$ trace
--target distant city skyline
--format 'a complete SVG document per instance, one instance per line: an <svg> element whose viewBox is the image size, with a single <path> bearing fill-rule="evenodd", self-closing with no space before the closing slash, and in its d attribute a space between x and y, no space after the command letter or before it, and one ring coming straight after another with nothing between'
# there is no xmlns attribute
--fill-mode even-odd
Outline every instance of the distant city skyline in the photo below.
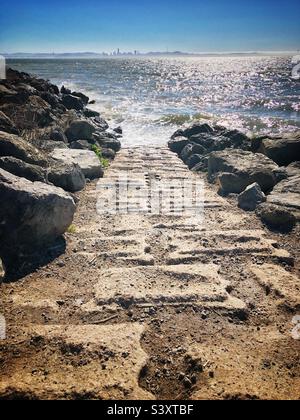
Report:
<svg viewBox="0 0 300 420"><path fill-rule="evenodd" d="M154 0L150 1L130 0L93 0L65 2L54 0L41 2L36 0L16 0L12 2L2 0L0 16L0 52L7 53L23 52L28 53L53 52L57 54L67 52L92 51L105 54L115 51L117 55L124 51L130 52L167 51L181 51L191 53L199 53L261 51L296 51L300 49L300 0L254 0L247 2L236 0Z"/></svg>

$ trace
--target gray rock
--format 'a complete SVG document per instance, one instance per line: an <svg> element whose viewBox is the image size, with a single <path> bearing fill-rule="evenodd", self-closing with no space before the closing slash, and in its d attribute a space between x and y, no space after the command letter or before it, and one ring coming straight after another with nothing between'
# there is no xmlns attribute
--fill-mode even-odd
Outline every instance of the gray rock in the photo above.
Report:
<svg viewBox="0 0 300 420"><path fill-rule="evenodd" d="M73 218L76 207L73 198L62 189L39 182L32 182L24 178L20 178L5 171L0 168L0 195L1 199L0 214L0 256L4 264L7 271L16 270L17 259L21 255L27 255L50 244L56 239L63 234L72 223Z"/></svg>
<svg viewBox="0 0 300 420"><path fill-rule="evenodd" d="M238 197L238 201L239 207L247 211L254 211L257 207L260 204L266 201L266 197L265 195L262 191L259 185L260 184L255 183L253 184L248 186Z"/></svg>
<svg viewBox="0 0 300 420"><path fill-rule="evenodd" d="M54 162L48 170L48 181L54 185L62 188L65 190L73 193L81 190L85 187L86 183L85 177L82 171L79 166L80 165L74 164L67 164L59 162Z"/></svg>
<svg viewBox="0 0 300 420"><path fill-rule="evenodd" d="M62 102L65 107L70 110L72 109L77 110L83 110L84 106L84 105L81 99L75 96L71 95L64 95L62 99Z"/></svg>
<svg viewBox="0 0 300 420"><path fill-rule="evenodd" d="M192 169L197 165L202 162L203 162L203 155L195 154L194 154L188 158L186 162L186 163L190 170L191 169ZM197 173L197 170L196 171Z"/></svg>
<svg viewBox="0 0 300 420"><path fill-rule="evenodd" d="M276 138L267 138L262 141L260 146L258 152L262 153L267 156L279 165L286 166L293 162L300 160L300 132L294 134L290 134L280 139Z"/></svg>
<svg viewBox="0 0 300 420"><path fill-rule="evenodd" d="M240 193L245 190L246 187L256 182L260 185L261 189L265 192L269 191L275 186L278 181L277 175L278 167L275 163L265 156L261 154L256 154L238 149L227 149L223 151L214 152L209 155L208 166L208 175L210 182L218 178L223 192L228 193Z"/></svg>
<svg viewBox="0 0 300 420"><path fill-rule="evenodd" d="M86 120L74 120L66 131L66 135L69 141L84 140L93 140L93 133L94 135L96 129L94 125L90 122Z"/></svg>
<svg viewBox="0 0 300 420"><path fill-rule="evenodd" d="M22 138L18 136L4 132L0 132L0 156L11 156L24 161L30 164L43 165L47 163L46 157L36 148Z"/></svg>
<svg viewBox="0 0 300 420"><path fill-rule="evenodd" d="M114 127L113 131L118 134L122 135L123 133L122 127L120 126L119 126L115 128Z"/></svg>
<svg viewBox="0 0 300 420"><path fill-rule="evenodd" d="M63 150L59 149L55 149L51 154L52 158L58 161L64 162L66 164L78 164L83 173L85 177L89 179L93 179L102 177L104 173L103 168L98 158L94 152L85 150L75 150L69 149Z"/></svg>
<svg viewBox="0 0 300 420"><path fill-rule="evenodd" d="M172 152L174 152L178 154L180 154L185 146L189 143L189 141L186 137L180 136L175 136L174 138L170 138L172 139L168 142L168 146Z"/></svg>
<svg viewBox="0 0 300 420"><path fill-rule="evenodd" d="M49 140L41 140L39 143L39 148L44 152L49 153L53 151L55 149L67 149L68 147L66 143Z"/></svg>
<svg viewBox="0 0 300 420"><path fill-rule="evenodd" d="M0 157L0 168L16 176L25 178L33 182L39 181L40 182L45 182L46 178L46 169L40 167L40 166L29 164L19 159L12 157Z"/></svg>

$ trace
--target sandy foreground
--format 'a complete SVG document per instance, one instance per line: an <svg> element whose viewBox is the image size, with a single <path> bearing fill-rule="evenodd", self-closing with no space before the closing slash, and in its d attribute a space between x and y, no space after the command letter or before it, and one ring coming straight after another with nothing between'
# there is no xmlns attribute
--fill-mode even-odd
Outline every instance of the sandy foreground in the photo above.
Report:
<svg viewBox="0 0 300 420"><path fill-rule="evenodd" d="M93 182L78 195L80 199L72 233L67 234L67 251L57 259L19 281L1 285L1 311L7 320L7 338L0 341L0 398L89 399L300 399L300 317L299 244L299 227L291 235L281 235L269 232L253 214L241 211L230 200L218 196L215 187L206 183L204 175L194 174L167 148L123 148L101 181ZM109 200L111 192L107 185L121 176L147 183L156 178L163 190L177 181L202 177L205 184L204 207L204 222L196 216L153 215L136 212L134 197L127 207L130 211L113 215L98 214L96 208L99 195Z"/></svg>

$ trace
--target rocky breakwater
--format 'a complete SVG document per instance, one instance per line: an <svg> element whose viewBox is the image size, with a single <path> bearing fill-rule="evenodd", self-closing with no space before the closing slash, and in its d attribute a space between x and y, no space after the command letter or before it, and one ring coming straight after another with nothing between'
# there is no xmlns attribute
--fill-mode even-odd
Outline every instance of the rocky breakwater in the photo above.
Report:
<svg viewBox="0 0 300 420"><path fill-rule="evenodd" d="M57 243L71 224L79 197L73 194L82 190L89 181L103 176L106 167L120 149L121 129L111 130L99 113L88 108L89 98L81 92L72 92L65 87L61 89L47 81L27 74L7 69L7 80L0 80L0 196L1 200L0 219L0 257L3 263L7 278L20 276L34 266L41 264L52 253L54 243L57 249Z"/></svg>
<svg viewBox="0 0 300 420"><path fill-rule="evenodd" d="M192 171L207 173L208 180L212 183L216 182L219 186L219 193L225 196L230 194L236 196L239 207L247 211L256 211L258 216L270 227L282 230L291 230L300 219L300 192L299 188L300 172L300 132L274 137L270 136L250 138L237 130L230 130L222 126L203 124L199 123L187 128L176 131L171 138L168 144L170 149L180 157Z"/></svg>

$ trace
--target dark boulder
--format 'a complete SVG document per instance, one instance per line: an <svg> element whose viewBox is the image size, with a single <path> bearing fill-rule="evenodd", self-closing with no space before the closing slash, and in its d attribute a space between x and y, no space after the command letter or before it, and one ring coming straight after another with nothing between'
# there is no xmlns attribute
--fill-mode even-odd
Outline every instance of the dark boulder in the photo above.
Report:
<svg viewBox="0 0 300 420"><path fill-rule="evenodd" d="M30 181L34 182L38 181L41 182L45 182L46 178L46 169L36 165L29 164L19 159L12 157L0 157L0 168L16 176L28 179Z"/></svg>
<svg viewBox="0 0 300 420"><path fill-rule="evenodd" d="M93 134L95 133L96 129L94 125L90 122L87 120L74 120L66 131L66 135L69 141L84 140L93 140Z"/></svg>
<svg viewBox="0 0 300 420"><path fill-rule="evenodd" d="M84 116L88 118L95 117L99 117L100 115L100 113L96 111L86 108L83 112Z"/></svg>
<svg viewBox="0 0 300 420"><path fill-rule="evenodd" d="M116 154L116 153L113 149L107 148L101 148L102 156L107 159L113 160L115 158Z"/></svg>
<svg viewBox="0 0 300 420"><path fill-rule="evenodd" d="M293 213L290 209L285 207L279 206L269 203L265 203L258 206L256 213L261 219L264 223L273 228L285 231L289 231L293 229L297 223L297 219Z"/></svg>
<svg viewBox="0 0 300 420"><path fill-rule="evenodd" d="M83 104L87 105L89 102L89 97L88 97L82 93L80 92L72 92L71 95L76 97L80 98L83 103Z"/></svg>
<svg viewBox="0 0 300 420"><path fill-rule="evenodd" d="M0 156L11 156L24 161L30 164L34 164L43 166L47 163L47 159L40 151L20 137L15 135L3 132L0 132Z"/></svg>
<svg viewBox="0 0 300 420"><path fill-rule="evenodd" d="M50 135L50 140L57 142L69 143L68 142L68 140L65 134L61 129L57 128L58 129L53 130Z"/></svg>
<svg viewBox="0 0 300 420"><path fill-rule="evenodd" d="M296 133L294 134L290 134L280 139L276 138L267 138L262 141L260 146L258 150L259 153L262 153L267 156L279 165L286 166L293 162L300 160L300 133Z"/></svg>
<svg viewBox="0 0 300 420"><path fill-rule="evenodd" d="M203 133L213 134L213 128L208 125L209 124L203 123L205 124L195 124L190 127L187 128L182 131L182 135L185 137L190 138L191 136Z"/></svg>
<svg viewBox="0 0 300 420"><path fill-rule="evenodd" d="M62 93L60 94L67 95L71 95L71 90L67 88L64 86L62 86L60 92Z"/></svg>
<svg viewBox="0 0 300 420"><path fill-rule="evenodd" d="M72 95L64 95L62 99L62 104L69 110L78 110L76 111L82 110L84 109L84 105L81 99Z"/></svg>
<svg viewBox="0 0 300 420"><path fill-rule="evenodd" d="M192 155L197 154L201 155L205 155L207 151L206 150L203 146L198 144L192 143L188 143L183 149L180 155L180 157L186 164L187 162L187 161Z"/></svg>
<svg viewBox="0 0 300 420"><path fill-rule="evenodd" d="M172 152L174 152L178 154L180 154L185 146L189 143L189 140L185 137L181 136L177 136L173 138L168 142L168 146Z"/></svg>

